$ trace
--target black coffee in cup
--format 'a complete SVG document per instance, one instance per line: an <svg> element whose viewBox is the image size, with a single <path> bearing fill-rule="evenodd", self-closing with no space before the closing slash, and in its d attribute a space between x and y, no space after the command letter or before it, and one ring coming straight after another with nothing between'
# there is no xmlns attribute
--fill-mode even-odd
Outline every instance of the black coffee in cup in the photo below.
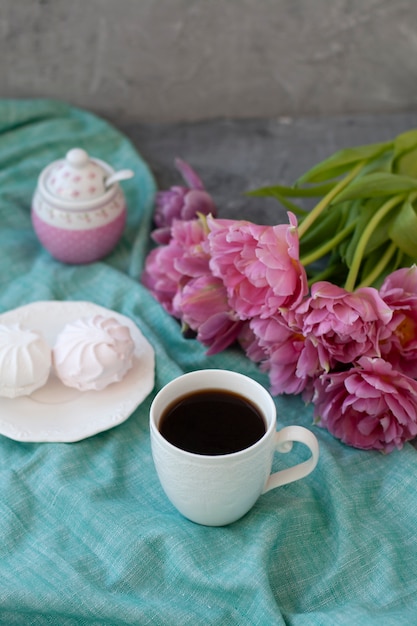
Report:
<svg viewBox="0 0 417 626"><path fill-rule="evenodd" d="M164 410L159 422L159 431L165 439L175 446L184 450L201 455L221 455L230 454L244 449L256 443L266 433L266 423L261 411L250 401L236 393L218 389L204 389L184 395L173 402Z"/></svg>

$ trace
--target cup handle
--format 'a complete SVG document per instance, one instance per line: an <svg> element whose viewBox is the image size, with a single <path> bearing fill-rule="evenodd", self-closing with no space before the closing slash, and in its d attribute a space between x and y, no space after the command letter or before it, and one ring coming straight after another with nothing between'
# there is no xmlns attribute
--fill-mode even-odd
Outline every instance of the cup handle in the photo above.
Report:
<svg viewBox="0 0 417 626"><path fill-rule="evenodd" d="M294 466L274 473L269 476L262 493L266 492L277 487L293 482L306 476L313 471L317 464L319 457L319 449L318 440L312 432L305 428L300 426L293 425L285 427L276 433L274 447L276 452L285 453L291 451L294 442L300 442L307 446L311 452L311 457L305 461Z"/></svg>

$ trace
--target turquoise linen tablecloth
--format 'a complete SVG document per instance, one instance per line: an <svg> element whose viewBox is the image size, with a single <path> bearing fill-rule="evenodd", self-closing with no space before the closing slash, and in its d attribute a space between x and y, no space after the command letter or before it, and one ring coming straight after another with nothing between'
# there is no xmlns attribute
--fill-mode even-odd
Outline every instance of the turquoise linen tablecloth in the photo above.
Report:
<svg viewBox="0 0 417 626"><path fill-rule="evenodd" d="M317 470L306 479L265 494L245 518L226 528L201 527L182 518L168 502L159 484L150 455L148 408L157 389L180 373L206 367L221 367L242 371L267 386L268 382L255 366L234 350L208 358L202 345L182 338L177 323L166 314L140 283L140 274L148 248L155 185L150 171L129 140L106 122L86 112L53 101L0 101L0 313L37 300L88 300L130 316L153 345L156 355L156 389L123 424L77 443L22 443L0 436L0 623L10 625L208 625L367 626L417 624L417 451L410 445L387 456L348 448L312 424L312 410L295 397L276 398L280 425L298 423L312 429L320 440L321 456ZM129 206L128 222L122 241L107 259L87 266L66 266L52 259L40 245L31 227L30 205L38 174L48 164L76 145L119 168L132 167L136 178L123 183ZM303 451L295 448L294 457L302 459Z"/></svg>

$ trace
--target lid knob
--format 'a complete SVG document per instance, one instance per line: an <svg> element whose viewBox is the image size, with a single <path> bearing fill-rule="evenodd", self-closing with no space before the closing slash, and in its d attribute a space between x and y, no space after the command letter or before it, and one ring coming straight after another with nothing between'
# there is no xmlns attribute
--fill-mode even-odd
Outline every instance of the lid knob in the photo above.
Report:
<svg viewBox="0 0 417 626"><path fill-rule="evenodd" d="M86 166L89 162L89 158L88 153L84 150L80 148L73 148L67 152L66 157L67 162L72 166L76 168L81 168Z"/></svg>
<svg viewBox="0 0 417 626"><path fill-rule="evenodd" d="M106 192L105 181L109 174L101 165L98 161L92 159L84 149L76 147L69 150L64 159L55 162L49 172L46 182L47 189L55 196L61 199L71 201L75 203L89 201L102 196Z"/></svg>

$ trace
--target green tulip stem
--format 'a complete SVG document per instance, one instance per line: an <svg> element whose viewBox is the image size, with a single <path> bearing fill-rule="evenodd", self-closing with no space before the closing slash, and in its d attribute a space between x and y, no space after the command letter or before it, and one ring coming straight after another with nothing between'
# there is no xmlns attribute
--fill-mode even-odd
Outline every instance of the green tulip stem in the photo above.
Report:
<svg viewBox="0 0 417 626"><path fill-rule="evenodd" d="M347 278L345 285L345 289L348 291L353 291L367 244L378 223L397 205L405 200L406 194L396 195L385 202L375 213L368 223L361 236L358 242L351 266Z"/></svg>
<svg viewBox="0 0 417 626"><path fill-rule="evenodd" d="M358 163L357 166L352 169L349 174L332 188L322 199L308 214L301 223L298 228L299 240L306 233L308 229L327 206L329 206L336 197L359 173L367 163L365 160Z"/></svg>
<svg viewBox="0 0 417 626"><path fill-rule="evenodd" d="M356 219L350 224L339 232L336 236L327 241L321 246L312 251L310 254L306 254L304 257L300 258L300 262L304 267L316 261L325 255L330 252L346 237L353 231L356 226L358 219Z"/></svg>
<svg viewBox="0 0 417 626"><path fill-rule="evenodd" d="M358 288L362 287L366 287L372 284L378 278L385 268L395 253L397 249L396 243L392 242L391 243L379 261L373 269L357 287Z"/></svg>

